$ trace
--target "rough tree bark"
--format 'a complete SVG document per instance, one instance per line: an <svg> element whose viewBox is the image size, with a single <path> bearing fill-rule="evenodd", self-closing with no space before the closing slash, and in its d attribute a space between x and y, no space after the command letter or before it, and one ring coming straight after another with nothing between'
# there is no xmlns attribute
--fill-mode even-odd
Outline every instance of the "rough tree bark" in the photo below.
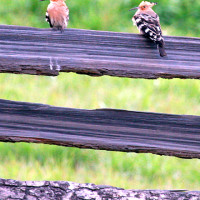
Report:
<svg viewBox="0 0 200 200"><path fill-rule="evenodd" d="M49 200L114 200L112 199L119 200L179 200L200 200L200 192L196 191L190 191L192 192L187 191L175 190L169 191L147 190L125 190L121 188L117 188L109 186L103 186L91 184L81 184L69 182L58 182L42 181L38 182L28 181L23 182L19 181L11 180L0 179L0 199L3 200Z"/></svg>

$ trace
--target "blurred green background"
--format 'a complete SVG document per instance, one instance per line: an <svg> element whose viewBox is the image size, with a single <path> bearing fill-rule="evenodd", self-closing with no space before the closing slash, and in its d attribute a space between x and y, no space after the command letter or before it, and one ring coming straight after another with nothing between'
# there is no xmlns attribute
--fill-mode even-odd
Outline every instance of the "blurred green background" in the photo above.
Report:
<svg viewBox="0 0 200 200"><path fill-rule="evenodd" d="M170 157L164 157L148 154L140 154L85 150L53 146L33 144L10 144L0 143L0 177L24 180L62 180L78 182L89 182L97 184L104 184L133 189L187 189L196 190L200 189L200 161L196 159L191 160L187 160ZM60 106L89 109L102 108L114 108L140 111L159 112L178 114L200 115L200 82L197 80L164 80L160 79L156 80L136 80L123 78L105 77L97 78L69 73L65 73L56 78L21 75L0 74L0 98L4 99L33 102L43 103ZM138 5L140 1L122 0L68 0L67 4L70 10L70 19L69 28L76 28L123 32L131 32L138 33L137 29L133 27L131 19L134 12L127 11L133 7ZM200 36L200 0L160 0L154 10L160 15L164 35L191 36ZM48 24L44 20L46 8L49 1L41 2L37 0L1 0L0 7L0 24L30 26L44 28L48 28Z"/></svg>

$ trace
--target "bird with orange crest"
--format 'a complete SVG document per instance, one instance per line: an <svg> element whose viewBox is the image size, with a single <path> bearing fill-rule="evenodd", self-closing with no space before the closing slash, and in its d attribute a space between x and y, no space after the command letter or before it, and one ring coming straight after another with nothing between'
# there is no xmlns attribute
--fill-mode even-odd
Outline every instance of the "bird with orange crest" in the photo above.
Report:
<svg viewBox="0 0 200 200"><path fill-rule="evenodd" d="M132 20L139 30L141 34L148 38L157 44L161 58L167 55L165 51L165 45L164 40L162 36L162 32L160 24L159 16L153 11L152 7L158 3L151 3L147 1L142 1L139 6L131 9L129 10L137 10L137 11L133 17Z"/></svg>
<svg viewBox="0 0 200 200"><path fill-rule="evenodd" d="M47 8L46 16L46 20L49 24L52 29L53 27L53 30L60 30L61 32L64 31L65 28L67 28L69 19L69 10L65 2L65 0L50 0L50 3ZM42 1L46 1L44 0L39 0Z"/></svg>

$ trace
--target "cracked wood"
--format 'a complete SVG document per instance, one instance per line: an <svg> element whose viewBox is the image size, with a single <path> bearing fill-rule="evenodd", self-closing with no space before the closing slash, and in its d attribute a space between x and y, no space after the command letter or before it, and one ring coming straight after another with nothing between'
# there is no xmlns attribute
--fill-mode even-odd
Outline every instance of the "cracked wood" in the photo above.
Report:
<svg viewBox="0 0 200 200"><path fill-rule="evenodd" d="M105 75L122 77L154 79L159 78L183 78L200 79L200 38L173 37L165 37L166 45L166 50L169 57L163 58L160 57L155 45L140 35L127 33L121 33L72 29L68 29L63 33L53 31L49 29L41 29L26 27L0 25L0 73L14 73L40 75L58 76L60 72L72 72L94 76L101 76Z"/></svg>
<svg viewBox="0 0 200 200"><path fill-rule="evenodd" d="M7 142L30 142L51 144L82 148L116 151L143 153L151 153L161 155L175 156L183 158L200 158L200 117L196 116L176 115L136 112L110 109L88 110L74 109L58 107L54 107L46 105L29 103L17 102L5 100L0 100L0 141Z"/></svg>

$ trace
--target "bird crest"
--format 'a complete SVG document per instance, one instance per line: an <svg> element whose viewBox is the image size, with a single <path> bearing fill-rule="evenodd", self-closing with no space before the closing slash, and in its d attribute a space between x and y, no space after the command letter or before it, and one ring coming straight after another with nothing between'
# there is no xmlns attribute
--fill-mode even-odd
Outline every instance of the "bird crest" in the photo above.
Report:
<svg viewBox="0 0 200 200"><path fill-rule="evenodd" d="M157 3L145 1L142 1L139 6L139 8L143 10L146 9L150 8L157 4Z"/></svg>

